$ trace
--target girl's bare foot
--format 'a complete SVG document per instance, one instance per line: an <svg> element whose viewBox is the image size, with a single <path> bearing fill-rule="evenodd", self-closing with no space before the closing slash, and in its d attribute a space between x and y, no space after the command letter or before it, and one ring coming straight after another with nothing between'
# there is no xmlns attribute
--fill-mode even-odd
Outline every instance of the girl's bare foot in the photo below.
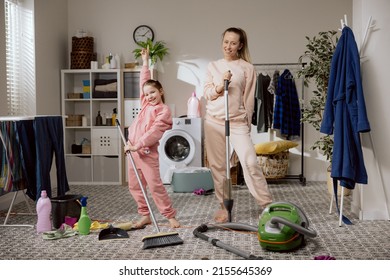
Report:
<svg viewBox="0 0 390 280"><path fill-rule="evenodd" d="M151 224L151 220L149 215L147 216L143 216L139 221L134 224L134 228L142 228L147 225Z"/></svg>
<svg viewBox="0 0 390 280"><path fill-rule="evenodd" d="M170 225L170 227L173 228L178 228L180 227L180 223L175 219L177 218L170 218L169 220L168 218Z"/></svg>

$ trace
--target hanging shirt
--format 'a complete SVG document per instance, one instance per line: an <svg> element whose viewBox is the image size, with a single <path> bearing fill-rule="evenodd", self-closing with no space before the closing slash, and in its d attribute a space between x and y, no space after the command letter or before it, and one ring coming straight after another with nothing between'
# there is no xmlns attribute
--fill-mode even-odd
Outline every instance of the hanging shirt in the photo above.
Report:
<svg viewBox="0 0 390 280"><path fill-rule="evenodd" d="M280 129L281 134L288 138L291 136L300 136L300 123L301 117L300 106L297 92L293 76L289 70L285 69L278 79L278 85L275 94L274 120L273 125L273 129Z"/></svg>
<svg viewBox="0 0 390 280"><path fill-rule="evenodd" d="M255 118L252 118L252 124L257 126L257 133L263 132L267 132L269 128L271 128L272 124L273 114L273 96L268 90L269 86L271 82L271 78L267 75L260 73L257 78L256 88L255 95L255 107L254 114Z"/></svg>

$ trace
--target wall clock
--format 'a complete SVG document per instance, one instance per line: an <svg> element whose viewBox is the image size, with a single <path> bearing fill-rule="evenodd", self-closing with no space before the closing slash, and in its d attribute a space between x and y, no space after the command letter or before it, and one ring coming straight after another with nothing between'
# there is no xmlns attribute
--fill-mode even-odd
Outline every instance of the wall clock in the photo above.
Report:
<svg viewBox="0 0 390 280"><path fill-rule="evenodd" d="M137 27L136 27L133 33L133 38L136 43L142 42L146 42L148 38L149 39L154 40L154 33L150 26L145 25L141 25Z"/></svg>

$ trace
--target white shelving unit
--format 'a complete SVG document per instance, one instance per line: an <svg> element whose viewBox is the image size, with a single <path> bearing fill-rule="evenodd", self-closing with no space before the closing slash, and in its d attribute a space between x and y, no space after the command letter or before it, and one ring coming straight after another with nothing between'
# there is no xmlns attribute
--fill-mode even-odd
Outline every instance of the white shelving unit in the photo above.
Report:
<svg viewBox="0 0 390 280"><path fill-rule="evenodd" d="M123 160L122 145L120 137L116 126L108 125L96 126L96 117L99 110L103 118L107 116L111 117L114 107L117 111L117 117L122 123L122 95L123 89L122 80L122 71L119 69L97 69L92 70L88 69L72 70L61 70L62 115L69 117L64 119L64 142L67 176L70 184L106 184L113 185L122 184ZM96 80L111 80L116 78L117 84L117 95L108 95L103 98L94 98L93 91ZM85 90L84 86L89 83L90 90L90 96L82 96L81 98L69 96L69 94L76 93L83 93ZM70 121L71 116L85 116L87 120L86 126L76 121ZM72 149L72 144L80 145L85 138L91 146L84 145L81 150L77 149Z"/></svg>
<svg viewBox="0 0 390 280"><path fill-rule="evenodd" d="M140 67L133 69L124 69L122 73L123 81L123 123L122 128L124 129L123 133L127 138L127 129L131 124L138 114L141 108L140 95L139 78L140 80ZM126 185L128 181L127 172L128 166L127 162L126 157L123 157L123 162L124 170L122 180Z"/></svg>

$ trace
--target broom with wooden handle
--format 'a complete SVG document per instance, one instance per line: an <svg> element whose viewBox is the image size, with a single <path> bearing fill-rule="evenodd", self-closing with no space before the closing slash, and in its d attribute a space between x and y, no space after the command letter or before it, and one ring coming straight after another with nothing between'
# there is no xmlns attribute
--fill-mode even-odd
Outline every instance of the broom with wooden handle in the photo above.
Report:
<svg viewBox="0 0 390 280"><path fill-rule="evenodd" d="M169 246L183 244L183 240L179 236L177 232L160 232L160 230L157 223L150 204L146 193L143 186L142 182L133 158L129 150L126 154L128 159L133 167L136 177L145 200L150 213L151 218L154 226L157 233L155 234L146 236L141 239L144 243L143 249L147 249L157 247ZM116 119L117 126L122 139L124 145L126 145L126 140L122 132L118 119Z"/></svg>

